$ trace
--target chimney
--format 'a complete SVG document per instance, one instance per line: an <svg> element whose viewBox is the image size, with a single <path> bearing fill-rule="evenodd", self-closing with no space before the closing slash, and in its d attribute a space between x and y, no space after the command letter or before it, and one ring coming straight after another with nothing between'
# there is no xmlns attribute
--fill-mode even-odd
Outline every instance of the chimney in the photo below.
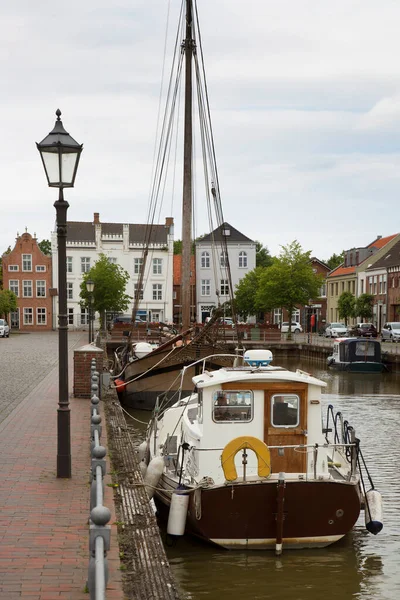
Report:
<svg viewBox="0 0 400 600"><path fill-rule="evenodd" d="M94 213L94 222L93 222L96 226L96 224L100 224L99 213Z"/></svg>
<svg viewBox="0 0 400 600"><path fill-rule="evenodd" d="M165 223L165 227L167 228L173 225L174 221L173 217L166 217Z"/></svg>

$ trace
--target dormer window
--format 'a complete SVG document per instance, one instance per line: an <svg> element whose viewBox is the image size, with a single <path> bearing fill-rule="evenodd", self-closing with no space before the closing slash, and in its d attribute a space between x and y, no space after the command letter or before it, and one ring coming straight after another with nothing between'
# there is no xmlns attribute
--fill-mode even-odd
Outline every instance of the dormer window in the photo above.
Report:
<svg viewBox="0 0 400 600"><path fill-rule="evenodd" d="M230 229L226 228L225 227L222 231L223 236L230 236L231 234L231 233Z"/></svg>

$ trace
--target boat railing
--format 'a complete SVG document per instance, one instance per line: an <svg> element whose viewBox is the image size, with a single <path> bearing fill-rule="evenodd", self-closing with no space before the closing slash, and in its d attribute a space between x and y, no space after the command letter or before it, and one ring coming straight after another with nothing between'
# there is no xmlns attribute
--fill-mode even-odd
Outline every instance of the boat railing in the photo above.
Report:
<svg viewBox="0 0 400 600"><path fill-rule="evenodd" d="M104 490L104 478L106 474L106 464L105 460L106 448L99 444L102 430L101 419L99 412L99 374L96 370L96 363L93 357L91 365L91 477L89 531L89 550L90 554L87 586L91 600L106 600L106 587L108 579L108 568L107 553L110 548L110 528L107 524L111 517L111 511L103 504Z"/></svg>

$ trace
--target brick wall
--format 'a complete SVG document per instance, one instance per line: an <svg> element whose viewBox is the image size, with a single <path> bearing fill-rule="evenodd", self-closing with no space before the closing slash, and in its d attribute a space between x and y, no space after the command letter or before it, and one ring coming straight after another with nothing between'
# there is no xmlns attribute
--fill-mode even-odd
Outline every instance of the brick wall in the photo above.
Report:
<svg viewBox="0 0 400 600"><path fill-rule="evenodd" d="M100 377L99 386L101 386L101 375L103 371L103 357L104 353L102 349L96 347L88 344L74 351L74 377L73 394L75 398L91 398L91 367L92 359L95 358L96 362L96 369L99 373Z"/></svg>

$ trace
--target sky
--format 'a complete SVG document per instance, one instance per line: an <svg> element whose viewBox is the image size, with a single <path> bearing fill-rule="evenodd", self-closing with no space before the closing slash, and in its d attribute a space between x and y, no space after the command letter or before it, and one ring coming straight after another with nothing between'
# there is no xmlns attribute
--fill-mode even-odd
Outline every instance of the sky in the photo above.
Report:
<svg viewBox="0 0 400 600"><path fill-rule="evenodd" d="M348 248L367 245L379 235L386 236L400 231L398 202L400 187L400 2L391 0L198 0L198 6L224 218L252 240L259 240L274 256L295 239L321 261ZM1 213L0 253L13 246L17 234L26 230L40 240L50 238L56 222L54 204L59 191L48 187L35 142L40 142L54 126L56 108L60 108L65 129L84 147L74 189L65 190L69 221L92 221L96 211L103 222L146 223L163 74L169 70L181 0L19 0L0 3L0 143ZM159 211L159 222L172 215L175 220L175 239L181 238L180 192L165 200ZM204 203L196 201L196 234L208 233L208 222Z"/></svg>

